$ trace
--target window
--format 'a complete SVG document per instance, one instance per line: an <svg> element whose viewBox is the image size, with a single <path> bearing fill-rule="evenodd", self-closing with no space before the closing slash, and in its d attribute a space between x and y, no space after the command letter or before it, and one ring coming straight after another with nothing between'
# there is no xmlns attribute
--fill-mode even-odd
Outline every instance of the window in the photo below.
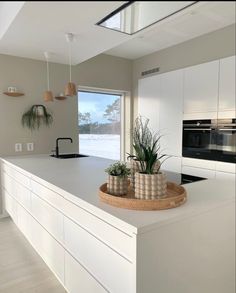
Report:
<svg viewBox="0 0 236 293"><path fill-rule="evenodd" d="M78 116L79 138L79 152L82 154L90 155L112 159L117 160L121 160L122 145L123 137L122 132L123 122L121 118L123 115L122 104L123 106L123 97L122 93L118 94L117 93L88 91L80 90L78 93Z"/></svg>

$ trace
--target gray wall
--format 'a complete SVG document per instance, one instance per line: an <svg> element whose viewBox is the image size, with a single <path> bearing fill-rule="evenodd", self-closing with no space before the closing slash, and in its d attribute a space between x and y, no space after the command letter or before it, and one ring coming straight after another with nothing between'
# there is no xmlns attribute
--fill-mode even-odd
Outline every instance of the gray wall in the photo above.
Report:
<svg viewBox="0 0 236 293"><path fill-rule="evenodd" d="M133 63L133 104L134 118L136 117L138 112L137 107L138 85L138 81L141 77L141 72L150 69L157 67L160 67L160 73L162 73L198 64L222 58L235 55L235 24L201 36L185 42L159 51L135 60Z"/></svg>
<svg viewBox="0 0 236 293"><path fill-rule="evenodd" d="M77 136L78 132L77 125L77 97L71 97L63 101L44 102L42 97L46 87L46 66L45 62L22 58L5 55L0 55L0 156L30 154L26 150L25 142L34 142L35 146L34 154L49 153L54 146L56 137L61 136L71 136L74 140L73 145L66 143L66 150L78 151L78 141ZM104 55L100 55L73 67L72 73L74 82L79 86L84 86L125 91L131 91L132 71L132 62L126 59ZM32 104L43 104L51 110L53 114L54 121L51 127L43 127L36 131L31 131L21 126L21 116ZM68 66L54 63L50 63L50 83L53 93L56 94L63 92L65 84L68 80ZM3 94L8 86L16 86L21 91L26 94L22 97L10 97ZM16 142L23 143L23 152L19 153L15 153L14 147Z"/></svg>
<svg viewBox="0 0 236 293"><path fill-rule="evenodd" d="M127 59L122 58L103 54L101 54L76 66L75 69L75 75L77 79L77 84L79 85L91 87L108 89L124 91L131 91L132 87L132 61Z"/></svg>
<svg viewBox="0 0 236 293"><path fill-rule="evenodd" d="M70 97L63 101L57 101L45 103L42 96L46 88L46 66L45 62L5 55L0 55L0 156L35 154L48 154L55 146L55 141L58 136L68 136L73 138L74 144L66 142L61 144L61 151L78 151L78 120L77 116L78 102L76 97ZM132 62L126 59L104 55L100 55L73 67L72 73L74 82L79 86L84 86L108 89L112 89L130 92L132 79ZM32 104L44 104L53 114L54 122L50 128L43 127L36 131L31 131L21 126L21 116ZM65 85L68 80L68 66L54 63L50 63L50 79L51 89L55 95L63 91ZM10 97L3 94L7 89L8 86L16 86L21 91L25 93L25 96L19 97ZM126 132L129 132L130 114L130 95L127 93L127 98L126 113L128 111ZM35 149L33 152L26 152L26 142L33 142ZM23 151L15 154L15 143L23 143ZM127 139L126 147L129 148L129 139ZM0 196L0 215L1 213L1 194Z"/></svg>
<svg viewBox="0 0 236 293"><path fill-rule="evenodd" d="M77 117L77 101L75 97L62 101L58 101L45 103L43 100L43 93L46 88L46 66L44 62L4 55L0 55L0 156L30 154L26 150L25 142L34 142L34 154L49 153L55 146L56 137L61 136L71 136L74 140L74 144L67 147L72 150L77 150L78 145L76 125ZM43 127L38 130L32 132L26 128L23 128L21 124L21 116L32 104L44 104L52 113L54 121L51 127ZM68 69L65 65L55 64L50 64L51 79L51 89L55 94L63 91L68 78ZM21 91L25 93L25 96L19 97L10 97L2 93L6 90L8 86L16 86ZM15 153L14 147L16 142L23 143L23 152Z"/></svg>

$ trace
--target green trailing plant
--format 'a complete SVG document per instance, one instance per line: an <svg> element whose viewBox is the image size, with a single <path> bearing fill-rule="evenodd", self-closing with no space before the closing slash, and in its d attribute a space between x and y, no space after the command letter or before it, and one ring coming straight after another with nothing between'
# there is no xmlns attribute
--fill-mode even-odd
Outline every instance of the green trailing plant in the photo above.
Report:
<svg viewBox="0 0 236 293"><path fill-rule="evenodd" d="M44 105L32 105L29 110L25 112L22 116L21 122L23 127L27 127L32 131L39 128L41 125L45 125L48 127L52 124L53 120L53 118L51 114L49 113Z"/></svg>
<svg viewBox="0 0 236 293"><path fill-rule="evenodd" d="M111 165L106 169L105 168L105 172L109 174L109 175L123 177L128 177L126 176L130 175L130 168L127 167L126 163L118 162L115 163Z"/></svg>
<svg viewBox="0 0 236 293"><path fill-rule="evenodd" d="M149 125L149 120L141 116L138 116L135 121L133 133L133 146L135 155L130 155L128 156L140 162L140 168L142 173L149 174L154 174L154 169L156 162L160 163L158 169L155 168L155 172L159 172L161 165L168 157L167 155L161 154L160 149L160 142L161 136L159 132L154 133L150 130ZM165 158L162 162L160 161Z"/></svg>

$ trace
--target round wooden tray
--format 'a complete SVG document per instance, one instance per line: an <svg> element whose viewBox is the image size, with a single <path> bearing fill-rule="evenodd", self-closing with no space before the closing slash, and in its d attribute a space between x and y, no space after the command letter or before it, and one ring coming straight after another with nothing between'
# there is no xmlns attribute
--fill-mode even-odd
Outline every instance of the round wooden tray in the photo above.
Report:
<svg viewBox="0 0 236 293"><path fill-rule="evenodd" d="M133 190L129 190L127 195L121 196L115 196L107 193L107 183L100 186L99 191L99 196L101 201L116 207L129 209L136 210L158 210L169 209L177 207L185 203L187 199L186 191L183 187L172 182L167 182L167 195L165 198L152 200L143 199L139 199L135 198Z"/></svg>

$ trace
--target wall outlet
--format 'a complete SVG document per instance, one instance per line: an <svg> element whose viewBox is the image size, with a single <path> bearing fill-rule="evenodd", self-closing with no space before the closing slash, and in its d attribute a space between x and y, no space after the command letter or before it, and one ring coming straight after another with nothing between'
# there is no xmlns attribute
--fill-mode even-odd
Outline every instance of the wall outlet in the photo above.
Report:
<svg viewBox="0 0 236 293"><path fill-rule="evenodd" d="M22 152L22 143L16 143L15 146L15 152Z"/></svg>
<svg viewBox="0 0 236 293"><path fill-rule="evenodd" d="M27 143L27 151L33 151L34 149L34 143Z"/></svg>

